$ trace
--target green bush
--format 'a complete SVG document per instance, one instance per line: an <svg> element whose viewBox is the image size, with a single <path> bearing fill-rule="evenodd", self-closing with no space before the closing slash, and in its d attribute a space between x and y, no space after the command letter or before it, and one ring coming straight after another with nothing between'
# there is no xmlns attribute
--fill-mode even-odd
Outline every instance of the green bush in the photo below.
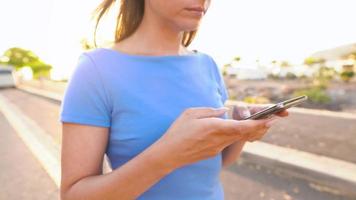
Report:
<svg viewBox="0 0 356 200"><path fill-rule="evenodd" d="M355 73L352 71L342 71L340 75L342 80L346 82L348 82L354 77Z"/></svg>
<svg viewBox="0 0 356 200"><path fill-rule="evenodd" d="M297 77L294 73L290 72L289 71L286 75L286 79L293 80L297 78Z"/></svg>
<svg viewBox="0 0 356 200"><path fill-rule="evenodd" d="M22 68L23 67L28 66L32 69L33 73L33 78L37 79L40 77L45 77L49 78L50 76L50 70L52 67L51 65L47 64L40 59L36 54L29 50L24 49L16 47L9 49L5 51L3 57L6 57L8 61L2 64L7 64L15 67L16 71Z"/></svg>
<svg viewBox="0 0 356 200"><path fill-rule="evenodd" d="M267 75L267 78L270 79L274 80L278 80L281 78L279 76L271 73Z"/></svg>
<svg viewBox="0 0 356 200"><path fill-rule="evenodd" d="M320 103L325 104L331 102L331 99L325 91L319 87L314 87L310 88L297 90L293 93L294 98L295 97L303 95L307 95L309 100L314 103Z"/></svg>

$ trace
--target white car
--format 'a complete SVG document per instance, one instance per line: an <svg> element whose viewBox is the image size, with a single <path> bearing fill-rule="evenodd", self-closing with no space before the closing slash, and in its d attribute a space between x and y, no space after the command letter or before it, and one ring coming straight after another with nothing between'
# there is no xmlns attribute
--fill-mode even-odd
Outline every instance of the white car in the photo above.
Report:
<svg viewBox="0 0 356 200"><path fill-rule="evenodd" d="M14 69L12 67L8 67L0 66L0 88L12 87L16 87L16 83L14 75Z"/></svg>

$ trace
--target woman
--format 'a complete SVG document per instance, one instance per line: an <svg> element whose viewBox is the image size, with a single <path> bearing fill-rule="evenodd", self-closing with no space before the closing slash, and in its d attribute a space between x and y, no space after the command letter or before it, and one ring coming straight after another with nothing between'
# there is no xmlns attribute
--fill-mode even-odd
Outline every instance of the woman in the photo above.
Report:
<svg viewBox="0 0 356 200"><path fill-rule="evenodd" d="M186 200L212 199L216 200L224 198L222 186L219 179L221 168L228 166L237 159L245 142L259 140L265 133L277 117L261 120L238 120L239 116L234 114L234 119L227 119L226 110L223 106L228 96L223 80L212 57L199 51L190 51L186 49L193 39L199 24L210 4L210 0L164 0L121 0L115 43L111 48L98 48L82 54L69 82L61 108L61 120L63 124L62 153L61 199L89 200L132 199L161 200L173 199ZM98 20L114 4L114 0L105 0L98 8ZM113 171L103 175L101 169L104 154L108 155ZM253 113L261 108L256 107L249 110ZM288 116L286 110L278 116Z"/></svg>

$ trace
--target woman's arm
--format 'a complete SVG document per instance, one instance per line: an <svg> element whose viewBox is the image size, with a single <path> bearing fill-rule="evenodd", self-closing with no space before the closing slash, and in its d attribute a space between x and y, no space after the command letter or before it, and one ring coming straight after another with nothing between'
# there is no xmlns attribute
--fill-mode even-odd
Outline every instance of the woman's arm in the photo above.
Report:
<svg viewBox="0 0 356 200"><path fill-rule="evenodd" d="M246 140L240 140L235 142L223 149L222 154L223 163L223 167L227 167L234 163L240 156L244 146L246 142ZM255 113L263 109L272 105L274 104L248 104L248 106L241 105L236 107L233 107L232 119L238 120L242 120L243 118ZM284 110L284 111L274 114L280 117L287 117L289 114L287 110ZM244 113L244 111L248 111L248 113Z"/></svg>
<svg viewBox="0 0 356 200"><path fill-rule="evenodd" d="M80 199L91 200L98 199L102 200L119 199L135 199L141 194L163 177L175 169L174 163L167 162L169 156L164 153L166 151L160 151L159 145L152 145L137 156L120 167L107 174L102 174L102 164L108 140L108 128L93 126L88 126L71 123L63 123L62 131L63 135L62 140L61 171L61 179L60 194L62 200L82 200Z"/></svg>
<svg viewBox="0 0 356 200"><path fill-rule="evenodd" d="M240 141L235 142L232 144L223 149L222 153L223 167L225 168L229 166L235 162L240 156L245 143L247 142L245 141L240 140Z"/></svg>
<svg viewBox="0 0 356 200"><path fill-rule="evenodd" d="M240 156L243 148L246 142L247 141L241 140L239 140L235 142L224 148L222 152L222 164L223 168L226 168L235 162ZM237 106L239 107L234 106L232 110L232 113L230 114L232 119L237 120L241 120L243 115L250 115L250 111L249 111L248 107L244 106L246 107ZM249 113L243 113L243 111L247 112Z"/></svg>

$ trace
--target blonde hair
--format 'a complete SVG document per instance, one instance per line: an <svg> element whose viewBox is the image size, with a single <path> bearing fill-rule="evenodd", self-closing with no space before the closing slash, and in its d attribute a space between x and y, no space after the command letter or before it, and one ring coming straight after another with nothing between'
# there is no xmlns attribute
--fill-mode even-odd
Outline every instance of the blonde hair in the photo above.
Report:
<svg viewBox="0 0 356 200"><path fill-rule="evenodd" d="M118 42L128 37L135 32L142 20L144 12L144 8L145 0L120 0L120 7L116 22L115 37L115 42ZM95 12L96 22L94 32L94 43L96 47L96 33L101 19L110 9L115 3L116 0L103 0L103 2L96 8ZM184 32L183 37L181 42L183 46L187 47L190 45L196 34L197 30L193 30L195 31Z"/></svg>

